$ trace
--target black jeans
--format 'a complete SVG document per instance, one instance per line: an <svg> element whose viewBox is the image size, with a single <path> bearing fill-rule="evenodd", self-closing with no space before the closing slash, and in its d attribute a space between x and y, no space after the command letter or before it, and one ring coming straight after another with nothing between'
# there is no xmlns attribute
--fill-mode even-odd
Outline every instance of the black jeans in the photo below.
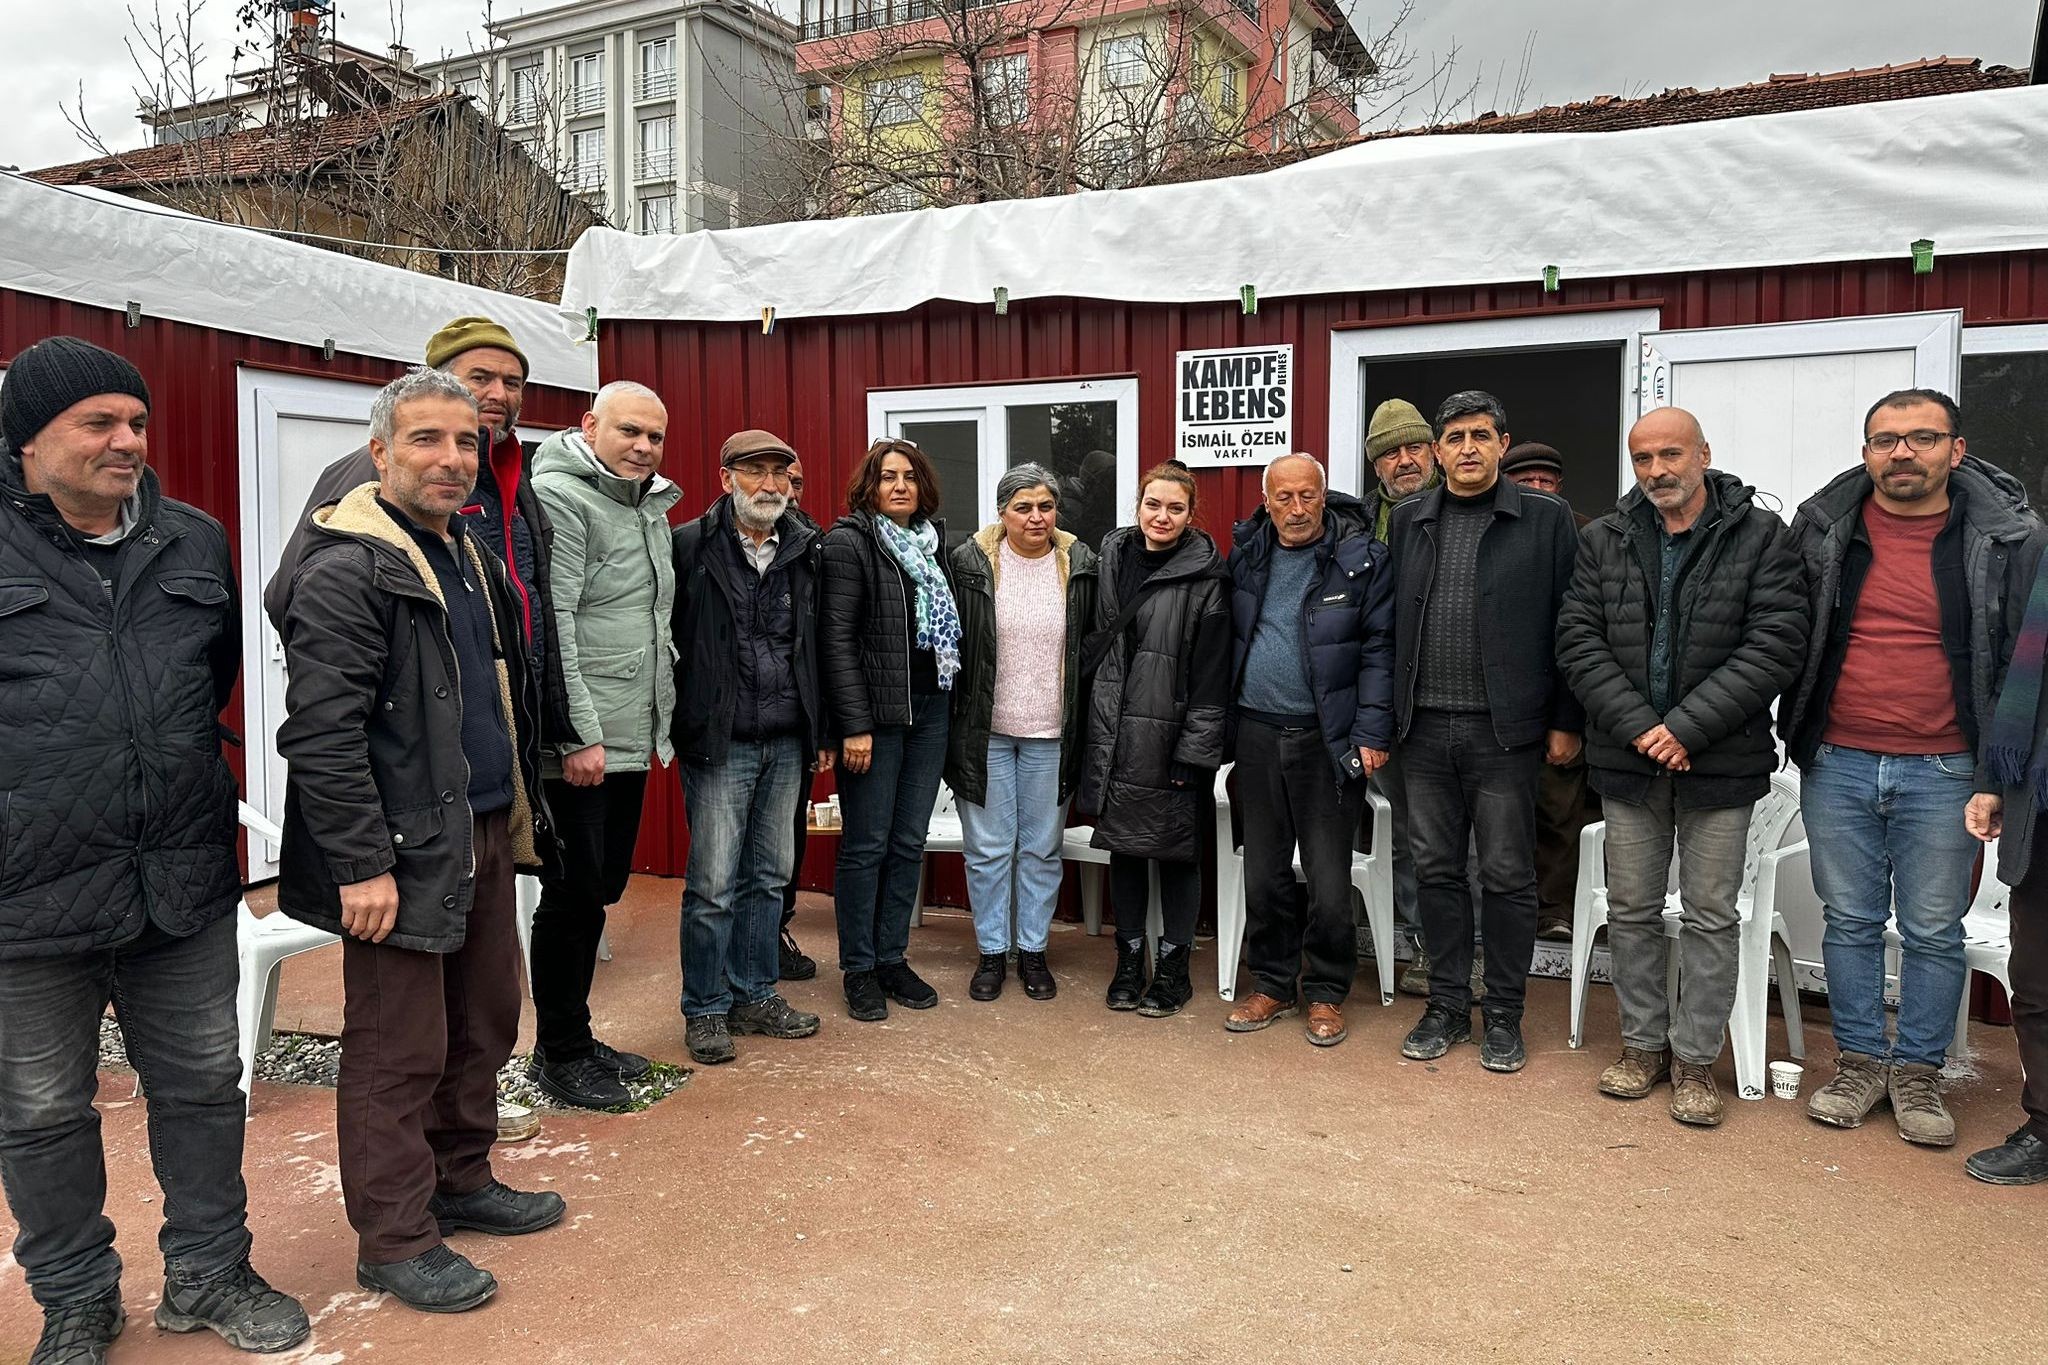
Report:
<svg viewBox="0 0 2048 1365"><path fill-rule="evenodd" d="M1480 893L1478 924L1486 944L1486 1011L1521 1015L1534 948L1538 903L1535 867L1536 795L1543 754L1540 742L1507 750L1497 743L1488 714L1418 710L1402 746L1402 777L1418 885L1418 907L1431 960L1431 999L1469 1010L1475 915L1467 863L1476 836Z"/></svg>
<svg viewBox="0 0 2048 1365"><path fill-rule="evenodd" d="M557 778L545 781L546 793L561 846L560 867L542 872L541 897L533 921L530 946L531 982L536 1018L536 1043L551 1063L589 1056L594 1048L588 1004L598 949L606 922L606 907L620 899L629 880L648 776L647 772L607 773L597 786L576 786Z"/></svg>
<svg viewBox="0 0 2048 1365"><path fill-rule="evenodd" d="M1314 1003L1341 1003L1349 993L1356 971L1357 947L1351 877L1354 842L1366 797L1365 781L1338 782L1320 732L1312 727L1280 729L1246 717L1240 724L1237 743L1236 791L1244 843L1244 882L1247 900L1246 960L1257 991L1283 1001L1294 1001L1298 977L1301 996ZM1293 865L1298 845L1306 888L1296 878Z"/></svg>
<svg viewBox="0 0 2048 1365"><path fill-rule="evenodd" d="M118 1285L123 1264L113 1247L115 1228L104 1212L106 1178L96 1097L99 1021L111 999L131 1061L145 1085L150 1160L164 1197L159 1241L168 1276L183 1281L205 1280L237 1266L250 1252L242 1162L245 1115L238 1051L236 930L232 914L186 938L171 938L153 925L121 948L0 962L0 1177L19 1230L12 1249L35 1299L46 1308L92 1301Z"/></svg>
<svg viewBox="0 0 2048 1365"><path fill-rule="evenodd" d="M1161 941L1186 946L1193 942L1201 902L1202 880L1198 863L1148 859L1132 855L1112 853L1108 864L1109 890L1116 936L1126 942L1142 939L1146 934L1150 892L1149 867L1158 867L1162 915Z"/></svg>

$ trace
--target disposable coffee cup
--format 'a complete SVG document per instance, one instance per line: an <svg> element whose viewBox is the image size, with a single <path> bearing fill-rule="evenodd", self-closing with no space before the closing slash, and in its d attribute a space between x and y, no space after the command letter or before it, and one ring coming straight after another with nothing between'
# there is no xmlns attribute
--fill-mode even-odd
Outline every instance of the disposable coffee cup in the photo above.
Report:
<svg viewBox="0 0 2048 1365"><path fill-rule="evenodd" d="M1804 1069L1799 1064L1786 1061L1774 1061L1769 1064L1769 1075L1773 1093L1778 1099L1792 1100L1798 1098Z"/></svg>

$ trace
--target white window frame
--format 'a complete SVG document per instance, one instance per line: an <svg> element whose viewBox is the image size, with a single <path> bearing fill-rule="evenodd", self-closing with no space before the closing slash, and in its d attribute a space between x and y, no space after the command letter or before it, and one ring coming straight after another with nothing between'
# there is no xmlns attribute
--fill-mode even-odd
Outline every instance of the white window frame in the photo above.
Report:
<svg viewBox="0 0 2048 1365"><path fill-rule="evenodd" d="M1030 110L1030 78L1028 54L1023 52L1001 54L987 58L982 67L983 87L992 126L1017 127L1028 121Z"/></svg>
<svg viewBox="0 0 2048 1365"><path fill-rule="evenodd" d="M677 195L672 194L647 196L639 199L639 232L643 235L672 234L676 232L677 216ZM661 226L649 226L649 210L659 204L666 204L666 224Z"/></svg>
<svg viewBox="0 0 2048 1365"><path fill-rule="evenodd" d="M545 96L545 68L540 62L512 67L510 71L512 121L516 123L532 122L538 119Z"/></svg>
<svg viewBox="0 0 2048 1365"><path fill-rule="evenodd" d="M1149 72L1149 44L1144 33L1127 33L1106 36L1098 41L1100 84L1107 89L1128 89L1144 86Z"/></svg>
<svg viewBox="0 0 2048 1365"><path fill-rule="evenodd" d="M863 108L869 127L897 127L923 122L926 112L928 93L923 72L919 71L872 79L863 87Z"/></svg>
<svg viewBox="0 0 2048 1365"><path fill-rule="evenodd" d="M1231 115L1237 114L1240 107L1238 82L1240 73L1235 65L1226 61L1218 66L1218 107L1221 112Z"/></svg>
<svg viewBox="0 0 2048 1365"><path fill-rule="evenodd" d="M1117 459L1116 497L1118 526L1133 522L1141 457L1137 377L1109 377L1028 383L869 390L867 405L870 439L899 435L903 421L974 420L979 424L976 507L985 520L993 520L997 485L1008 467L1008 410L1012 407L1107 401L1116 403Z"/></svg>
<svg viewBox="0 0 2048 1365"><path fill-rule="evenodd" d="M1637 414L1636 371L1641 336L1661 327L1661 310L1654 308L1625 308L1550 315L1332 330L1327 467L1332 487L1360 496L1375 482L1367 467L1362 446L1367 417L1364 411L1360 364L1374 360L1399 360L1482 351L1525 351L1621 342L1621 429L1624 435ZM1626 437L1616 453L1618 475L1627 475Z"/></svg>
<svg viewBox="0 0 2048 1365"><path fill-rule="evenodd" d="M603 129L578 129L569 133L569 175L577 188L603 187L606 177L606 141ZM597 155L587 158L581 155L579 150L587 141L593 142L597 150Z"/></svg>
<svg viewBox="0 0 2048 1365"><path fill-rule="evenodd" d="M638 45L640 68L639 97L644 100L673 97L676 87L675 39L673 35L641 40ZM663 55L660 64L650 63L649 57L657 52ZM662 76L667 78L665 85L659 80Z"/></svg>
<svg viewBox="0 0 2048 1365"><path fill-rule="evenodd" d="M570 87L569 91L570 115L583 115L601 112L604 100L604 64L602 51L576 55L569 59Z"/></svg>
<svg viewBox="0 0 2048 1365"><path fill-rule="evenodd" d="M660 180L673 179L675 172L675 143L676 119L673 113L642 117L637 120L636 143L637 175L640 180ZM659 147L649 147L648 129L658 127L664 130Z"/></svg>
<svg viewBox="0 0 2048 1365"><path fill-rule="evenodd" d="M2048 324L2030 323L2002 325L1994 324L1966 326L1962 329L1960 347L1962 355L2025 353L2048 353Z"/></svg>

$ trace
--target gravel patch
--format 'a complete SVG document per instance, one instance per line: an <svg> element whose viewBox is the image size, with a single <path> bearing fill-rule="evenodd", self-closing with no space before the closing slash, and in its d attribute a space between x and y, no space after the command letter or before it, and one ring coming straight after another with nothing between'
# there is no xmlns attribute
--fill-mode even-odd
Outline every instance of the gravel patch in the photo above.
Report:
<svg viewBox="0 0 2048 1365"><path fill-rule="evenodd" d="M292 1032L277 1032L257 1059L254 1076L261 1081L333 1088L337 1082L340 1050L339 1039ZM498 1096L541 1112L558 1113L584 1112L551 1101L526 1077L527 1055L515 1054L498 1075ZM633 1099L624 1112L640 1112L686 1085L693 1073L691 1069L656 1061L647 1077L626 1083ZM101 1020L100 1061L103 1068L131 1069L118 1023L111 1016Z"/></svg>

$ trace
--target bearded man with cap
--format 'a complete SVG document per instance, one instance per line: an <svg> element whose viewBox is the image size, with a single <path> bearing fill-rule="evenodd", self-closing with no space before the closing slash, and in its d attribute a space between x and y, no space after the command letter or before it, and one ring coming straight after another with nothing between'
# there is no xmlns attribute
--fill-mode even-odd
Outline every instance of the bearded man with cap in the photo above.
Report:
<svg viewBox="0 0 2048 1365"><path fill-rule="evenodd" d="M165 1282L154 1320L167 1331L212 1329L243 1350L283 1351L310 1333L305 1311L252 1270L241 1164L246 1107L240 1084L235 913L240 894L235 780L221 756L219 719L238 677L241 638L235 576L222 526L200 510L164 496L146 462L150 391L129 361L76 338L57 336L20 352L0 388L0 716L0 808L6 835L0 874L0 1179L19 1228L13 1251L45 1319L31 1362L100 1362L125 1323L95 1096L100 1020L110 1000L147 1097L150 1156L163 1193Z"/></svg>
<svg viewBox="0 0 2048 1365"><path fill-rule="evenodd" d="M1600 818L1598 799L1590 793L1586 758L1583 752L1567 765L1545 764L1540 772L1536 806L1537 828L1536 859L1539 897L1538 938L1551 941L1569 941L1577 884L1580 837L1587 823ZM1518 443L1503 455L1500 473L1523 487L1565 498L1562 454L1549 445L1534 441ZM1581 532L1589 525L1590 519L1574 511L1573 516Z"/></svg>
<svg viewBox="0 0 2048 1365"><path fill-rule="evenodd" d="M783 894L795 869L790 809L812 771L830 768L817 670L815 628L820 556L818 528L790 507L789 470L797 457L787 443L767 431L747 430L730 436L720 449L722 495L703 515L673 531L677 700L672 738L681 769L691 838L682 910L683 1010L687 1051L702 1066L728 1062L736 1056L733 1034L802 1039L818 1032L819 1016L794 1009L776 992Z"/></svg>
<svg viewBox="0 0 2048 1365"><path fill-rule="evenodd" d="M427 367L453 374L476 399L481 431L475 490L461 512L466 528L507 570L539 691L541 741L546 745L575 749L601 742L601 734L581 732L571 716L559 650L549 647L554 620L552 601L552 525L535 488L530 464L516 430L528 374L527 358L507 330L489 318L470 316L451 320L429 338L424 357ZM314 510L340 501L349 491L379 478L367 444L335 461L320 475L264 593L265 611L274 620L281 619L291 580L310 543L308 530ZM539 1120L525 1107L499 1101L501 1140L520 1140L538 1133Z"/></svg>

